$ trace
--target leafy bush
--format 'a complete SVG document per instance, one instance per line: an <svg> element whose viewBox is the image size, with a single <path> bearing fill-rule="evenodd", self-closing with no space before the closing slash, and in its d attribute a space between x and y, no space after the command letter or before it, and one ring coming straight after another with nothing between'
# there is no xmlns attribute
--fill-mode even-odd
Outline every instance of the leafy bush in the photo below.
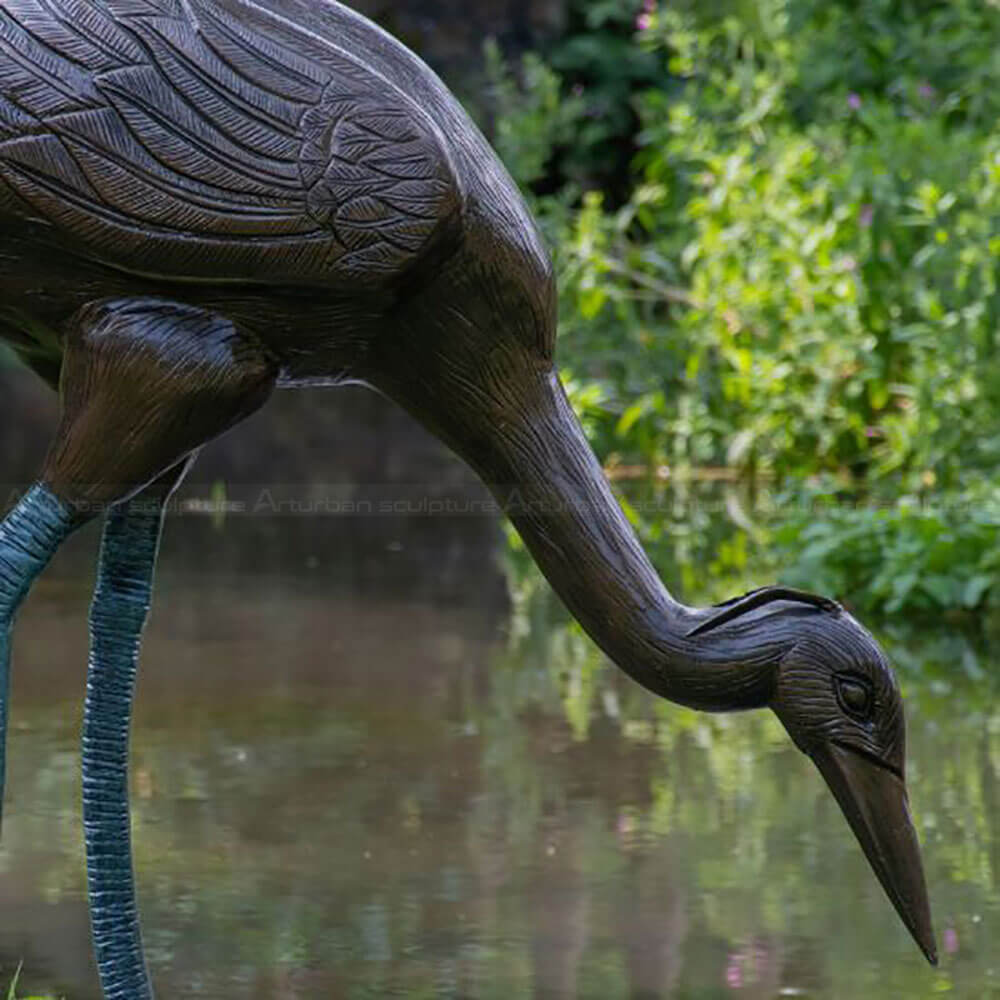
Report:
<svg viewBox="0 0 1000 1000"><path fill-rule="evenodd" d="M799 0L713 0L627 8L613 25L635 16L628 56L618 52L619 68L633 59L642 72L616 87L611 67L578 37L572 44L614 109L606 117L617 129L630 110L637 125L630 191L622 203L586 186L587 171L562 170L562 187L545 194L544 183L570 134L580 163L599 153L607 138L587 130L586 94L535 59L501 108L500 147L522 181L537 192L537 206L557 253L562 281L562 362L572 376L576 399L605 457L650 464L728 464L750 474L763 469L784 477L829 472L912 487L931 473L941 483L960 486L969 466L989 467L1000 457L997 338L1000 304L995 261L1000 249L1000 140L994 130L1000 90L1000 7L991 3L876 0L863 5ZM603 4L591 3L593 38L607 29ZM582 72L562 59L560 70Z"/></svg>
<svg viewBox="0 0 1000 1000"><path fill-rule="evenodd" d="M793 500L796 509L773 534L779 558L784 555L790 567L782 575L783 582L837 595L854 608L888 614L912 614L977 609L1000 601L1000 486L980 487L946 499L903 498L889 505L854 505L829 495L816 494L807 501Z"/></svg>
<svg viewBox="0 0 1000 1000"><path fill-rule="evenodd" d="M815 490L780 514L773 538L788 581L838 594L859 608L894 614L977 608L998 601L998 488L969 485L995 474L1000 454L1000 372L998 368L1000 215L1000 4L978 0L760 0L679 0L619 6L580 2L571 40L525 63L516 85L509 74L498 106L500 150L530 194L556 253L561 280L561 364L587 431L606 462L681 468L724 464L753 479L767 472L794 498L805 482L834 482L839 496L864 502L832 504ZM607 148L634 150L622 194L619 174L579 166L598 162ZM653 554L680 526L634 518Z"/></svg>
<svg viewBox="0 0 1000 1000"><path fill-rule="evenodd" d="M633 100L644 89L669 87L672 77L662 60L633 44L636 28L651 18L652 0L568 0L565 30L549 47L543 59L531 53L523 59L516 85L495 43L487 42L487 78L492 84L493 109L496 113L494 141L523 187L539 196L598 189L617 205L629 199L633 181L631 165L638 147L639 119ZM522 170L524 148L542 154L527 170Z"/></svg>

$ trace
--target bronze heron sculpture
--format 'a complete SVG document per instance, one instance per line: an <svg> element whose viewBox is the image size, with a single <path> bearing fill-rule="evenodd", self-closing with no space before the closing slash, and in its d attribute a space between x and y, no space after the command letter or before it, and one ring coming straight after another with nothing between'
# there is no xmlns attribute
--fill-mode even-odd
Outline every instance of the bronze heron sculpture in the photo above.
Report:
<svg viewBox="0 0 1000 1000"><path fill-rule="evenodd" d="M83 739L84 815L95 949L106 998L151 997L133 887L127 794L128 735L140 638L148 608L163 506L201 446L259 408L276 387L365 382L396 400L468 462L499 497L548 580L597 644L636 681L664 698L710 712L770 707L826 779L896 909L929 960L936 957L924 876L904 780L904 720L899 692L886 658L868 632L836 603L809 594L770 587L709 610L683 606L666 591L625 520L564 395L553 360L557 303L550 259L515 185L453 96L417 57L369 21L332 0L0 0L0 336L61 395L62 419L39 479L0 527L0 719L5 740L10 630L18 606L64 537L90 518L107 515L94 603Z"/></svg>

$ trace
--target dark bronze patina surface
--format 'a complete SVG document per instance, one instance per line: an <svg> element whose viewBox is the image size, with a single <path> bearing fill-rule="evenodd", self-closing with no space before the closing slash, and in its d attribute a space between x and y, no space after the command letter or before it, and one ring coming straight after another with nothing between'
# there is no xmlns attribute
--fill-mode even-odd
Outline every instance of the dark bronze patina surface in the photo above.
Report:
<svg viewBox="0 0 1000 1000"><path fill-rule="evenodd" d="M393 397L472 465L502 502L549 581L596 642L639 684L673 701L710 711L771 707L827 781L899 914L931 962L936 956L924 879L904 783L904 723L899 691L884 656L868 632L835 603L775 588L708 611L683 606L665 590L624 518L566 400L553 361L557 311L552 265L520 195L496 156L439 79L414 55L360 15L324 0L0 0L0 334L62 395L64 415L31 510L71 511L80 522L138 494L160 500L201 445L261 406L274 387L363 382ZM124 506L113 516L102 559L89 684L96 730L127 735L128 706L158 527ZM127 853L109 856L99 817L125 801L123 780L97 796L88 841L101 974L108 996L150 996L130 893L104 891L129 866ZM84 744L84 773L96 781L104 750ZM131 609L125 634L106 609L122 601ZM142 567L123 539L146 538ZM8 590L26 585L8 558Z"/></svg>

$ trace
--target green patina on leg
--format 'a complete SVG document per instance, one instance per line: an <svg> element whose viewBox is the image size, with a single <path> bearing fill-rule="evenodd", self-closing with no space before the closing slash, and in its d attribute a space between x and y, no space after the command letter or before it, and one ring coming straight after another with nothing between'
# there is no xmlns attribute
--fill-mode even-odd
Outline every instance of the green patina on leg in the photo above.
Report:
<svg viewBox="0 0 1000 1000"><path fill-rule="evenodd" d="M99 972L106 1000L146 1000L153 995L143 953L132 865L128 789L129 734L142 633L152 599L152 583L162 525L162 510L158 504L145 503L115 507L109 515L103 539L97 586L91 613L91 643L83 735L83 803L92 928Z"/></svg>
<svg viewBox="0 0 1000 1000"><path fill-rule="evenodd" d="M45 486L38 484L28 492L0 525L0 818L2 813L6 768L6 748L9 705L11 644L14 619L33 582L44 569L61 544L79 522L72 511Z"/></svg>

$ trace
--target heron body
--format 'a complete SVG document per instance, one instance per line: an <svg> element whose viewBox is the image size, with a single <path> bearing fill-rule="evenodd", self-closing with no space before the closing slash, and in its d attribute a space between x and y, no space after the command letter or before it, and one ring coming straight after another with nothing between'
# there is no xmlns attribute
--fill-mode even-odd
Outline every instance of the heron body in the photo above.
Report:
<svg viewBox="0 0 1000 1000"><path fill-rule="evenodd" d="M128 723L164 502L205 443L262 406L275 388L362 381L392 396L471 464L500 499L546 576L595 641L629 674L654 693L705 711L771 707L832 789L895 907L929 958L935 959L930 912L904 784L904 730L898 687L876 641L838 604L800 592L770 588L709 610L685 607L665 590L628 525L569 406L555 369L556 299L552 266L529 212L501 163L444 85L419 59L375 25L332 0L0 0L0 336L62 396L62 420L38 482L0 528L0 719L5 723L10 626L29 587L68 532L109 510L93 611L83 749L85 821L95 947L106 997L141 998L153 995L144 964L131 874L127 798Z"/></svg>
<svg viewBox="0 0 1000 1000"><path fill-rule="evenodd" d="M414 291L432 292L440 308L463 311L476 284L481 295L522 297L525 317L542 337L552 329L552 267L524 203L494 153L438 78L414 55L366 19L337 4L276 0L149 0L17 2L1 5L0 38L0 213L4 220L4 312L15 342L33 342L32 329L61 330L69 311L96 300L149 294L187 303L230 317L268 350L281 385L371 377L365 361ZM499 340L512 332L504 327L492 333Z"/></svg>

